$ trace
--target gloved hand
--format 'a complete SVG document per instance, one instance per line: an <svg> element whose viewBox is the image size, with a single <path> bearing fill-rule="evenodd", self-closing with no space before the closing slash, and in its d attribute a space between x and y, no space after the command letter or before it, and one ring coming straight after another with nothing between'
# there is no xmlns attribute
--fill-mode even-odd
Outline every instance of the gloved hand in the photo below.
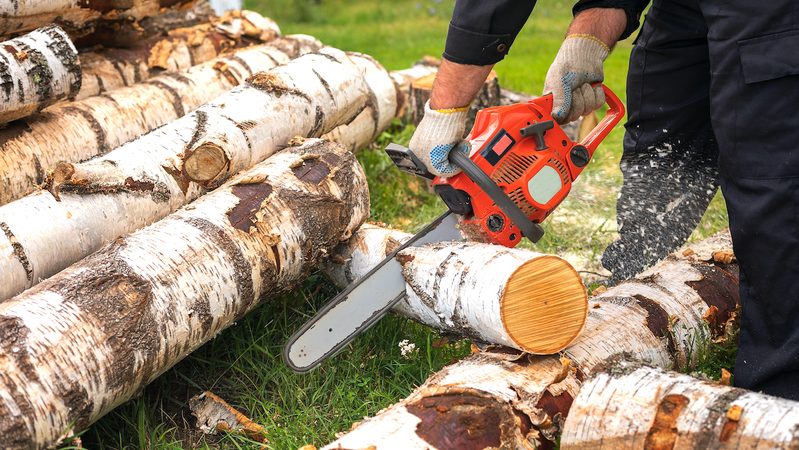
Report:
<svg viewBox="0 0 799 450"><path fill-rule="evenodd" d="M430 173L439 176L451 176L456 174L461 170L449 164L449 153L457 143L461 141L465 128L468 106L460 108L439 110L430 109L429 100L425 105L423 118L417 127L409 143L409 147L416 157L424 163ZM459 146L458 151L466 151L466 146Z"/></svg>
<svg viewBox="0 0 799 450"><path fill-rule="evenodd" d="M544 94L553 93L553 105L552 116L560 123L568 123L599 108L606 100L601 86L591 87L592 83L604 81L603 64L609 53L609 47L594 36L583 34L566 36L554 61L548 70L545 81Z"/></svg>

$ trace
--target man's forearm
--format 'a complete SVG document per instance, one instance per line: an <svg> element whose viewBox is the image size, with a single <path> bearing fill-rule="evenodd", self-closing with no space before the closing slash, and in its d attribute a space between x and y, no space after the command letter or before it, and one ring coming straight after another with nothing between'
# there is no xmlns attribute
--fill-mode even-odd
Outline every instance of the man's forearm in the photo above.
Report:
<svg viewBox="0 0 799 450"><path fill-rule="evenodd" d="M493 65L481 66L459 64L443 59L437 74L430 98L430 108L436 110L464 107L470 104L490 73Z"/></svg>
<svg viewBox="0 0 799 450"><path fill-rule="evenodd" d="M575 35L584 34L594 36L611 48L616 44L624 31L626 27L627 21L626 13L623 9L607 8L594 8L582 11L574 18L569 28L567 35Z"/></svg>

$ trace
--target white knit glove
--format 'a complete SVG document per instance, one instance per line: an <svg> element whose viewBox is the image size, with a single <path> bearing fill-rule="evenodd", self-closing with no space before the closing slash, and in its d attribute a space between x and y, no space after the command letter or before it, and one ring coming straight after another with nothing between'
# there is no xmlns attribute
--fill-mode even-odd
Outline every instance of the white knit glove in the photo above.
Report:
<svg viewBox="0 0 799 450"><path fill-rule="evenodd" d="M429 101L425 104L423 118L417 127L409 143L409 147L416 157L424 163L429 172L437 176L449 177L456 174L461 170L449 164L449 153L462 139L465 128L468 106L460 108L439 110L430 110ZM457 151L466 151L466 146L458 146Z"/></svg>
<svg viewBox="0 0 799 450"><path fill-rule="evenodd" d="M603 64L609 53L609 47L594 36L582 34L566 36L554 61L547 72L544 89L544 94L553 93L553 106L552 115L560 123L568 123L599 108L606 100L601 86L592 87L591 84L604 81Z"/></svg>

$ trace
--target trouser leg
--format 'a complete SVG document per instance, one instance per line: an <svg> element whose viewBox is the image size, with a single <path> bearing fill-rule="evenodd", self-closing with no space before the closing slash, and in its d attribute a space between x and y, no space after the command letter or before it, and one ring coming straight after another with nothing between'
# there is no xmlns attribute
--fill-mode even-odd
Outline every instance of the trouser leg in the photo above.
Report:
<svg viewBox="0 0 799 450"><path fill-rule="evenodd" d="M728 209L735 253L741 269L740 289L742 306L740 340L733 382L738 386L799 400L799 126L799 3L794 0L772 0L768 2L752 2L748 0L699 0L708 25L708 37L711 68L711 117L719 144L721 183Z"/></svg>
<svg viewBox="0 0 799 450"><path fill-rule="evenodd" d="M645 20L631 55L627 89L628 116L621 167L624 179L621 193L617 201L617 220L619 228L619 239L607 248L602 259L603 266L612 272L612 283L631 277L653 264L684 243L696 227L717 190L717 147L710 122L707 29L696 0L656 0Z"/></svg>

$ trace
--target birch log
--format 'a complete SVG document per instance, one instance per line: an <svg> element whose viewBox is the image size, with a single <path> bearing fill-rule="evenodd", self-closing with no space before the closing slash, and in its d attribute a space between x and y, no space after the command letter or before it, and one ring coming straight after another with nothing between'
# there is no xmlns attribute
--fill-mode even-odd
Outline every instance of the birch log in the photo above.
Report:
<svg viewBox="0 0 799 450"><path fill-rule="evenodd" d="M63 27L72 37L84 35L92 31L95 23L100 20L134 20L158 14L162 6L166 7L181 3L185 3L190 0L173 1L169 0L20 0L0 2L0 36L17 35L53 23Z"/></svg>
<svg viewBox="0 0 799 450"><path fill-rule="evenodd" d="M174 71L184 71L234 49L271 41L280 35L280 30L275 22L252 11L235 11L209 23L170 30L166 36L137 41L135 47L122 49L112 48L80 54L80 58L83 76L83 82L76 98L78 100L141 82L165 70Z"/></svg>
<svg viewBox="0 0 799 450"><path fill-rule="evenodd" d="M301 55L321 48L322 44L312 38L304 36L289 36L261 46L245 49L192 68L184 73L168 72L141 83L77 102L55 105L42 113L10 126L0 132L4 138L0 144L0 205L19 198L32 191L43 182L45 173L52 169L60 162L76 162L102 154L158 127L176 119L223 94L257 71L267 70Z"/></svg>
<svg viewBox="0 0 799 450"><path fill-rule="evenodd" d="M397 255L406 281L406 297L393 308L393 312L439 330L489 343L502 345L538 354L556 353L572 342L581 330L587 313L587 296L580 277L567 262L553 255L545 255L526 250L476 243L443 243L405 249ZM328 273L335 283L344 286L361 277L410 236L405 233L372 225L364 225L346 244L342 244L333 254L333 259L344 264L330 264Z"/></svg>
<svg viewBox="0 0 799 450"><path fill-rule="evenodd" d="M0 43L0 90L2 90L2 101L0 101L0 125L19 118L27 116L61 99L76 95L81 85L81 69L77 51L65 32L57 26L49 26L34 31L26 35Z"/></svg>
<svg viewBox="0 0 799 450"><path fill-rule="evenodd" d="M179 28L192 27L196 25L213 21L216 16L211 6L207 0L194 0L189 4L174 8L163 8L157 15L145 17L140 20L101 20L94 24L90 34L83 36L76 36L73 40L77 48L88 48L99 45L110 48L127 48L136 47L139 42L158 36L166 36L169 31Z"/></svg>
<svg viewBox="0 0 799 450"><path fill-rule="evenodd" d="M357 116L369 102L369 92L382 99L387 95L369 87L363 74L365 64L374 64L370 59L351 57L338 50L326 48L317 53L308 54L270 71L257 74L246 83L191 113L118 148L108 154L80 164L64 164L57 167L48 184L50 191L40 191L0 207L0 225L5 232L0 239L0 299L7 298L68 266L116 238L156 221L198 197L236 172L264 159L286 145L296 135L318 136ZM223 171L201 184L192 181L180 167L197 148L211 143L217 146L230 163ZM197 167L203 167L206 162L195 160Z"/></svg>
<svg viewBox="0 0 799 450"><path fill-rule="evenodd" d="M732 246L727 232L692 246L690 251L675 254L635 279L620 284L589 300L589 313L583 333L561 356L534 356L496 351L477 353L435 374L407 398L355 426L351 431L324 448L420 449L553 448L567 414L584 378L603 362L620 355L664 368L683 366L694 362L701 347L709 338L722 335L734 316L738 300L737 267L727 257Z"/></svg>
<svg viewBox="0 0 799 450"><path fill-rule="evenodd" d="M561 449L716 449L799 449L799 402L792 401L696 379L689 376L622 362L613 365L584 383L583 388L575 399L561 439Z"/></svg>
<svg viewBox="0 0 799 450"><path fill-rule="evenodd" d="M300 147L290 148L238 176L213 193L149 227L117 241L32 290L0 304L0 353L4 367L0 374L0 434L5 448L42 447L53 444L72 427L78 431L137 393L174 364L254 308L261 301L297 285L328 250L347 237L367 218L369 211L367 182L355 157L339 145L311 139Z"/></svg>

